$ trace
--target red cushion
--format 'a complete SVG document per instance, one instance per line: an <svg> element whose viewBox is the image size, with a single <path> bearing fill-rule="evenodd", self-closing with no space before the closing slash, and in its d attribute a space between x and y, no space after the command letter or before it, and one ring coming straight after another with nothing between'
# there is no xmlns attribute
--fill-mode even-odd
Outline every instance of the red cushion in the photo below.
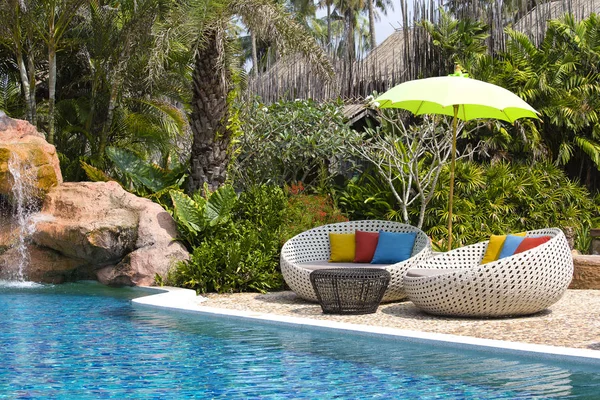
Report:
<svg viewBox="0 0 600 400"><path fill-rule="evenodd" d="M378 243L379 233L377 232L367 232L356 230L355 235L355 245L356 243L354 263L370 263L372 260Z"/></svg>
<svg viewBox="0 0 600 400"><path fill-rule="evenodd" d="M538 237L527 237L523 239L523 240L516 249L514 254L520 253L533 248L544 243L548 242L551 238L550 236L542 236Z"/></svg>

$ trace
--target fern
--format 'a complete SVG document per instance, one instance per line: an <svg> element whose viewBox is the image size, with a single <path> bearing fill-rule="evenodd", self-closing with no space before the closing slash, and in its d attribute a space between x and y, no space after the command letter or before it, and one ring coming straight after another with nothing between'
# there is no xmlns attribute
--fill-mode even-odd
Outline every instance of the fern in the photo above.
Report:
<svg viewBox="0 0 600 400"><path fill-rule="evenodd" d="M106 154L120 171L122 172L136 184L144 187L152 192L159 192L168 187L182 182L182 176L183 166L170 171L166 170L144 160L135 154L125 149L113 147L107 147Z"/></svg>
<svg viewBox="0 0 600 400"><path fill-rule="evenodd" d="M92 166L81 160L80 164L89 179L94 182L106 182L114 180L101 170Z"/></svg>

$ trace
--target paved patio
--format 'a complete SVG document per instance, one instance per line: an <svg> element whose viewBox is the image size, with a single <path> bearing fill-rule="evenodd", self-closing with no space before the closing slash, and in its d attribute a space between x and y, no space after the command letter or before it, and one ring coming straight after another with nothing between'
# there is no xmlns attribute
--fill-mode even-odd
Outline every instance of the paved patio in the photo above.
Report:
<svg viewBox="0 0 600 400"><path fill-rule="evenodd" d="M483 319L439 317L426 314L419 310L409 301L382 304L375 314L359 315L323 315L319 305L302 300L290 291L275 292L266 294L249 293L233 294L210 294L204 295L208 300L199 304L199 308L206 307L222 308L332 321L403 329L426 332L450 334L480 338L586 349L600 350L600 290L568 290L560 301L545 311L531 316L513 318Z"/></svg>

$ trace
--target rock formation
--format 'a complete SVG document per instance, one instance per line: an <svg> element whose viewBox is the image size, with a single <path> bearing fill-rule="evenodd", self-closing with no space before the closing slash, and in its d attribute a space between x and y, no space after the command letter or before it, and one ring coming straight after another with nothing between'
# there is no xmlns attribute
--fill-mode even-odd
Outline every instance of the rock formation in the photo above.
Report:
<svg viewBox="0 0 600 400"><path fill-rule="evenodd" d="M164 277L174 262L188 259L189 255L184 246L176 241L177 229L172 217L158 204L127 192L116 182L89 182L63 183L54 146L47 144L41 135L27 122L0 116L0 214L0 230L0 280L13 275L10 269L21 255L12 243L21 231L15 228L14 221L6 216L14 183L14 179L7 166L12 156L32 161L30 168L36 168L37 188L43 197L41 211L32 217L36 228L27 243L28 265L23 273L27 279L40 282L58 283L83 279L96 279L107 285L153 285L156 275Z"/></svg>
<svg viewBox="0 0 600 400"><path fill-rule="evenodd" d="M54 146L47 143L43 136L29 122L6 117L3 112L0 116L0 195L6 195L10 193L14 179L9 170L9 164L11 157L15 157L16 162L28 168L32 168L35 176L37 177L36 184L41 196L52 187L62 183L62 176L59 161Z"/></svg>
<svg viewBox="0 0 600 400"><path fill-rule="evenodd" d="M173 261L187 259L189 255L184 247L176 241L177 231L175 223L170 215L159 205L147 199L141 198L127 192L116 182L81 182L77 183L65 183L50 190L45 199L32 240L39 246L52 249L72 259L81 260L78 270L94 272L100 282L112 285L149 285L153 283L155 275L165 276Z"/></svg>

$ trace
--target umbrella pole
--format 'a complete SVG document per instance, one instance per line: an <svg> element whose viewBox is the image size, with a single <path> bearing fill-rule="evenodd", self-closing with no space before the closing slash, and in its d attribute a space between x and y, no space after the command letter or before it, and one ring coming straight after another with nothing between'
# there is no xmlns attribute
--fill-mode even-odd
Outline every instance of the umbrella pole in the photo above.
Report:
<svg viewBox="0 0 600 400"><path fill-rule="evenodd" d="M456 145L457 137L457 120L459 105L454 105L454 114L452 128L453 131L451 157L450 174L449 201L448 220L448 251L450 251L452 247L452 225L453 205L454 185Z"/></svg>

